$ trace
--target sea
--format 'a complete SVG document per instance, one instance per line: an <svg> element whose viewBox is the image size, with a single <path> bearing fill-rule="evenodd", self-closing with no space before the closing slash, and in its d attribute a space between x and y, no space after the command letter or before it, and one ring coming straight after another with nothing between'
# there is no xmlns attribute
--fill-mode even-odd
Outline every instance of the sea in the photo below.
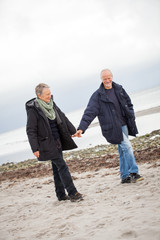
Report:
<svg viewBox="0 0 160 240"><path fill-rule="evenodd" d="M141 136L145 134L149 133L155 130L160 129L160 86L154 88L139 92L130 94L131 99L134 106L134 109L137 114L136 121L139 133L137 136ZM24 127L0 134L0 165L10 162L16 163L30 159L34 159L35 158L32 152L27 138L25 125ZM71 151L81 150L103 144L108 144L106 140L102 135L101 130L98 124L98 120L99 119L95 118L91 125L82 136L81 138L74 138L75 141L78 147L77 149ZM66 114L70 121L77 127L78 127L81 118L83 114L85 108L83 108Z"/></svg>

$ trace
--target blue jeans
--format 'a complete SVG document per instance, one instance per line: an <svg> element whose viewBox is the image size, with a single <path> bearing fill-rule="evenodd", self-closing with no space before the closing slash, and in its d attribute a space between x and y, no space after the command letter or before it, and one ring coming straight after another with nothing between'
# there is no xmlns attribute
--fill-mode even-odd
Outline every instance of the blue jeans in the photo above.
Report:
<svg viewBox="0 0 160 240"><path fill-rule="evenodd" d="M138 167L136 163L135 157L134 156L132 147L130 142L128 138L128 129L126 125L124 126L122 126L123 140L119 145L118 143L119 158L120 168L121 178L123 179L129 176L130 173L138 173Z"/></svg>
<svg viewBox="0 0 160 240"><path fill-rule="evenodd" d="M74 195L77 191L73 183L73 181L71 176L67 165L63 158L62 152L63 151L59 150L59 158L52 160L51 161L53 173L54 178L55 188L56 194L58 199L61 199L64 195L65 197L65 188L67 191L69 196L72 195Z"/></svg>

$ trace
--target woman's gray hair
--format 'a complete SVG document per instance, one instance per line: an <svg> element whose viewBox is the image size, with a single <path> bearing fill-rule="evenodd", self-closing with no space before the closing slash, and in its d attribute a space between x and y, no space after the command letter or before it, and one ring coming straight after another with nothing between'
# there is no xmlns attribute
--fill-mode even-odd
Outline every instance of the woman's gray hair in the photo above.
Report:
<svg viewBox="0 0 160 240"><path fill-rule="evenodd" d="M41 83L37 85L35 89L35 92L37 96L40 95L41 96L44 89L49 88L50 88L47 84Z"/></svg>

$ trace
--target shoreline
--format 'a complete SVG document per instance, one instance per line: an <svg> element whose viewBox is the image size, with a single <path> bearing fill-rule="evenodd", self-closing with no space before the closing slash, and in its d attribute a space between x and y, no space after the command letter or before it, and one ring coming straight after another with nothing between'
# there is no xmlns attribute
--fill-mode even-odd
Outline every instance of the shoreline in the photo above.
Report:
<svg viewBox="0 0 160 240"><path fill-rule="evenodd" d="M69 168L71 173L77 172L80 173L88 171L95 171L99 170L103 168L111 168L119 166L119 161L117 145L113 145L98 145L94 147L81 150L72 151L63 153L64 158ZM36 159L32 159L24 161L17 163L7 163L0 166L0 183L7 180L12 181L18 181L23 180L29 178L34 178L43 176L52 175L52 173L50 161L42 162L38 161ZM147 163L156 162L160 157L160 130L156 130L148 134L132 139L131 142L133 147L136 160L139 163Z"/></svg>
<svg viewBox="0 0 160 240"><path fill-rule="evenodd" d="M135 112L135 116L138 117L139 117L152 114L159 113L160 111L160 106L156 106L158 107L154 107L147 109L146 109L139 111Z"/></svg>
<svg viewBox="0 0 160 240"><path fill-rule="evenodd" d="M0 166L4 164L10 163L14 162L15 163L21 162L28 159L35 159L32 152L28 142L27 141L26 136L23 136L25 130L23 130L22 132L21 130L21 136L22 134L21 140L19 139L15 140L12 137L11 132L9 136L8 134L9 139L13 139L8 143L4 143L4 146L0 146L1 147ZM136 122L138 127L139 133L137 136L138 137L151 132L156 129L160 129L160 123L159 125L160 117L160 106L156 106L158 107L147 109L142 111L138 111L135 113L139 116L136 118ZM97 147L95 146L100 145L109 144L103 136L102 136L100 127L98 122L93 122L90 127L89 127L87 132L83 137L83 142L79 139L74 139L78 147L75 151L80 150L84 150L88 148ZM5 154L2 154L4 150ZM20 133L20 132L18 132L19 135ZM3 138L0 139L3 140ZM12 151L13 148L13 153Z"/></svg>

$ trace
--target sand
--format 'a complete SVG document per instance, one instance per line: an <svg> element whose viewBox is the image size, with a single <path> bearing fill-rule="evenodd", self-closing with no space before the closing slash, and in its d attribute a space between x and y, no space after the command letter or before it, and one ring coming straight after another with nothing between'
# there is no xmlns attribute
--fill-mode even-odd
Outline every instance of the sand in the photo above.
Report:
<svg viewBox="0 0 160 240"><path fill-rule="evenodd" d="M13 182L7 181L2 182L1 187L1 200L0 209L1 213L0 220L0 240L26 240L30 239L34 240L38 239L49 240L61 239L62 240L93 240L122 239L151 240L149 239L160 240L160 162L148 163L140 164L139 169L145 178L142 182L127 184L120 184L119 167L105 169L101 169L97 171L87 172L79 174L75 172L72 175L77 188L84 196L84 200L80 202L61 201L57 201L54 190L54 184L51 176L38 178L28 179Z"/></svg>

